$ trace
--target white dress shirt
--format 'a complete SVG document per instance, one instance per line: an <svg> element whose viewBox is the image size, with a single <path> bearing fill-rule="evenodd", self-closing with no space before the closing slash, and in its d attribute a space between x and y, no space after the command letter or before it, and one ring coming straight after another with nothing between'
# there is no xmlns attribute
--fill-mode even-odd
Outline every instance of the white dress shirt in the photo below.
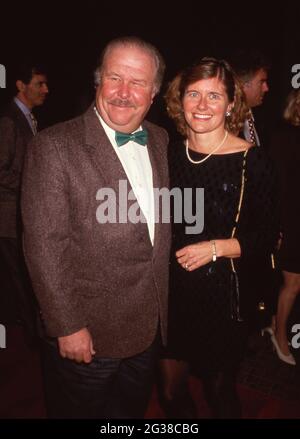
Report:
<svg viewBox="0 0 300 439"><path fill-rule="evenodd" d="M152 168L148 152L147 145L143 146L133 141L131 141L119 147L115 140L115 131L106 124L95 108L95 112L119 159L130 183L135 196L140 207L146 219L150 238L152 245L154 244L155 219L154 198ZM140 126L136 131L143 129Z"/></svg>

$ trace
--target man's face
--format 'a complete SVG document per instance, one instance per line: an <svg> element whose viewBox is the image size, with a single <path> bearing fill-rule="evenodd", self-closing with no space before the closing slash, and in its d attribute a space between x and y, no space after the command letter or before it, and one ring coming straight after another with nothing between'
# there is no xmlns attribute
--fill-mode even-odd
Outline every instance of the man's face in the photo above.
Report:
<svg viewBox="0 0 300 439"><path fill-rule="evenodd" d="M126 133L130 133L137 129L141 124L153 101L156 90L155 83L156 71L157 71L154 59L148 53L137 47L131 46L120 46L114 48L106 55L103 66L100 84L97 89L96 98L97 109L104 120L112 129Z"/></svg>
<svg viewBox="0 0 300 439"><path fill-rule="evenodd" d="M38 74L34 74L30 82L26 84L21 81L17 81L17 87L19 91L18 96L24 103L27 107L31 109L35 107L43 104L45 100L47 95L49 92L47 83L47 79L45 75Z"/></svg>
<svg viewBox="0 0 300 439"><path fill-rule="evenodd" d="M246 97L248 106L251 108L252 107L258 106L262 104L265 93L268 92L269 88L267 82L268 76L267 71L263 69L259 69L255 74L252 79L244 83L243 87Z"/></svg>

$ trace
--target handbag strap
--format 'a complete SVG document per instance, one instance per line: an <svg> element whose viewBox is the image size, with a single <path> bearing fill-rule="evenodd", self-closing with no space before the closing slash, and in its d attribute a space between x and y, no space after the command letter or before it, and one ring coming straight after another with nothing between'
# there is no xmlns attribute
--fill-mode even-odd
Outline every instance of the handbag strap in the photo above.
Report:
<svg viewBox="0 0 300 439"><path fill-rule="evenodd" d="M241 184L240 194L237 212L235 220L235 224L232 231L231 237L232 239L235 235L237 226L239 220L240 214L241 209L244 196L245 185L246 177L245 179L246 163L246 159L249 149L248 149L244 152L243 159L242 167ZM230 259L231 263L232 270L234 273L236 272L233 260L232 258Z"/></svg>
<svg viewBox="0 0 300 439"><path fill-rule="evenodd" d="M239 281L238 276L236 272L234 263L232 258L230 258L231 266L235 282L234 293L233 291L230 293L235 295L235 297L231 297L231 319L235 319L239 322L242 322L243 320L240 315L240 298ZM243 158L242 169L241 182L241 186L239 200L235 222L232 232L231 237L232 239L235 235L237 226L239 219L244 195L245 185L246 177L245 179L246 163L246 157L248 152L248 148L244 153ZM233 306L233 302L236 304Z"/></svg>

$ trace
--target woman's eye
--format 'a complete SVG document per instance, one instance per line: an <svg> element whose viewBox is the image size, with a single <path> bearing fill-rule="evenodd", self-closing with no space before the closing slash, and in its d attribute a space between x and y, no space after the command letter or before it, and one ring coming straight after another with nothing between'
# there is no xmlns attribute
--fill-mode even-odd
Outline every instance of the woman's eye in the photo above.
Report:
<svg viewBox="0 0 300 439"><path fill-rule="evenodd" d="M198 95L198 93L196 92L190 91L192 92L188 92L187 95L187 96L192 97L197 97Z"/></svg>

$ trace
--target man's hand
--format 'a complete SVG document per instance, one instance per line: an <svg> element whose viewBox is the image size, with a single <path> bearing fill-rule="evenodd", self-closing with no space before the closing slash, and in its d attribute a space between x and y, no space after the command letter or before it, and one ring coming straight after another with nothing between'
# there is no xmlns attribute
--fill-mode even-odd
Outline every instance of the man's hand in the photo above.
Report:
<svg viewBox="0 0 300 439"><path fill-rule="evenodd" d="M92 356L96 353L93 348L93 344L91 336L87 328L84 328L70 335L66 336L58 337L58 342L60 353L63 358L67 358L75 361L79 363L81 362L88 363L92 362Z"/></svg>

